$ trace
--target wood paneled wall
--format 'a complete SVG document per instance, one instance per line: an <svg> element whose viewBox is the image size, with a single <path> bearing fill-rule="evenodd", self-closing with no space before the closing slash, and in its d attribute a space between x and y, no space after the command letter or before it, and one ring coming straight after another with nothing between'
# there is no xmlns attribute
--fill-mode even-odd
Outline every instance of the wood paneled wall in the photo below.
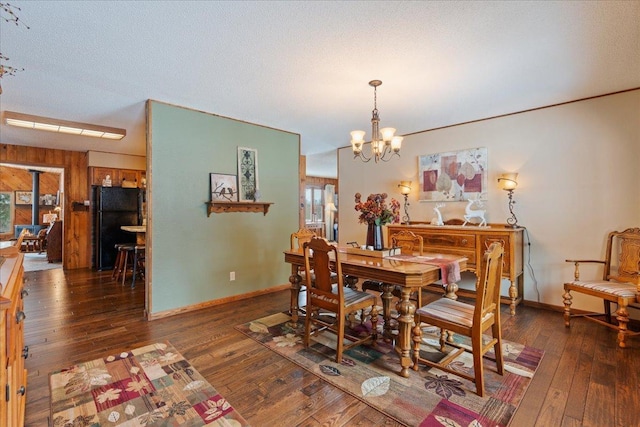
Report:
<svg viewBox="0 0 640 427"><path fill-rule="evenodd" d="M0 167L0 191L8 191L12 192L19 191L32 191L33 179L32 173L25 169L6 167ZM39 190L40 195L49 194L56 195L58 190L62 190L60 187L60 174L48 172L41 172L39 176ZM31 224L32 220L32 205L16 205L14 211L14 224ZM55 207L53 206L40 206L40 214L37 222L42 225L42 215ZM6 237L14 237L13 231ZM0 237L5 238L5 234Z"/></svg>
<svg viewBox="0 0 640 427"><path fill-rule="evenodd" d="M324 188L325 185L327 185L331 184L335 186L335 190L337 194L338 190L338 179L321 177L306 176L306 185L313 185Z"/></svg>
<svg viewBox="0 0 640 427"><path fill-rule="evenodd" d="M3 144L0 147L0 162L34 166L43 166L56 167L64 169L64 212L63 225L64 229L63 244L63 265L65 269L87 268L91 266L90 211L85 209L74 211L71 204L75 201L79 202L89 200L88 169L87 152L69 151Z"/></svg>

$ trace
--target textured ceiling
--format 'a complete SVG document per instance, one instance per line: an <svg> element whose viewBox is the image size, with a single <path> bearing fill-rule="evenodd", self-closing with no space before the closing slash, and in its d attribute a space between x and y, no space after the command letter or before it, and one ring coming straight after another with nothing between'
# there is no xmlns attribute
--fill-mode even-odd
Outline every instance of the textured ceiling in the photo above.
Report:
<svg viewBox="0 0 640 427"><path fill-rule="evenodd" d="M22 9L16 13L30 29L2 21L0 25L0 52L11 59L3 64L25 69L3 79L0 109L127 129L127 137L116 142L0 126L1 143L145 155L144 102L153 99L301 134L302 153L308 155L311 175L335 176L335 154L322 155L348 144L350 129L365 129L369 138L373 92L367 81L380 78L384 84L377 89L381 125L396 127L399 135L632 88L640 87L640 1L503 2L393 2L151 1L10 1ZM180 141L188 150L189 140Z"/></svg>

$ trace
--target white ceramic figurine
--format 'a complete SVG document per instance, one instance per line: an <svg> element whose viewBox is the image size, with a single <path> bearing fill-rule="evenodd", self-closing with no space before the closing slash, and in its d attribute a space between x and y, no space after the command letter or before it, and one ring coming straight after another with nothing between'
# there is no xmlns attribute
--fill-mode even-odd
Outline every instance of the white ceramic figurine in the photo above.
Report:
<svg viewBox="0 0 640 427"><path fill-rule="evenodd" d="M482 203L479 198L473 199L468 199L468 204L465 209L465 213L464 217L465 221L462 225L465 226L470 220L474 218L478 218L481 220L478 226L486 226L485 210L476 209L476 210L471 209L474 204L478 206L478 207L482 207Z"/></svg>

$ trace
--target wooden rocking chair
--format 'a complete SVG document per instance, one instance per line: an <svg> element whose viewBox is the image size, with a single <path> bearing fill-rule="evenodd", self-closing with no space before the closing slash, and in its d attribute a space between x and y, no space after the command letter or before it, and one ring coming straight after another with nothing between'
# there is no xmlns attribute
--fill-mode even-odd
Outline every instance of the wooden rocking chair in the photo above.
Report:
<svg viewBox="0 0 640 427"><path fill-rule="evenodd" d="M575 264L574 280L564 284L564 321L566 328L570 327L570 317L582 316L618 331L617 339L619 347L626 348L626 337L640 334L640 332L633 332L628 330L629 314L627 309L630 304L640 303L640 228L630 228L621 232L615 231L608 234L605 260L565 260ZM571 314L572 295L571 290L603 299L605 313ZM579 263L598 263L604 266L602 280L580 280ZM617 304L616 317L617 323L612 323L610 306L612 302ZM606 320L595 318L598 316L605 316ZM612 265L617 267L616 271L612 271ZM613 259L617 252L617 259Z"/></svg>

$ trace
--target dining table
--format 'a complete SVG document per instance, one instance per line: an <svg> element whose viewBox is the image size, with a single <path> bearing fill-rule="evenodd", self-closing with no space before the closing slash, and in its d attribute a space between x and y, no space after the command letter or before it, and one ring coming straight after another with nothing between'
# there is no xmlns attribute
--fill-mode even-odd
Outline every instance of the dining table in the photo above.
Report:
<svg viewBox="0 0 640 427"><path fill-rule="evenodd" d="M137 270L140 264L144 267L145 261L139 262L140 259L144 260L145 253L146 247L146 225L129 225L127 226L121 226L121 230L137 234L136 235L136 245L134 249L133 270L131 286L132 288L135 286L135 282L138 271ZM141 271L144 273L144 270Z"/></svg>
<svg viewBox="0 0 640 427"><path fill-rule="evenodd" d="M345 285L355 289L360 278L378 281L389 285L383 286L382 300L385 329L390 328L391 313L392 285L399 285L401 289L401 297L396 306L397 312L398 331L394 348L400 359L401 368L399 375L407 378L413 362L411 355L413 330L415 325L414 316L417 305L410 299L411 293L442 279L443 266L456 264L460 271L467 270L467 258L448 254L426 253L420 256L402 258L398 256L379 257L348 253L348 248L338 247L339 262L341 262ZM289 278L291 294L290 310L292 327L297 327L300 308L298 302L300 291L303 284L299 271L304 269L304 254L302 249L284 250L284 260L291 265L291 274ZM445 296L456 300L457 283L450 281L442 288Z"/></svg>
<svg viewBox="0 0 640 427"><path fill-rule="evenodd" d="M146 225L127 225L125 226L121 226L121 230L137 234L136 235L136 245L145 245L146 241Z"/></svg>

